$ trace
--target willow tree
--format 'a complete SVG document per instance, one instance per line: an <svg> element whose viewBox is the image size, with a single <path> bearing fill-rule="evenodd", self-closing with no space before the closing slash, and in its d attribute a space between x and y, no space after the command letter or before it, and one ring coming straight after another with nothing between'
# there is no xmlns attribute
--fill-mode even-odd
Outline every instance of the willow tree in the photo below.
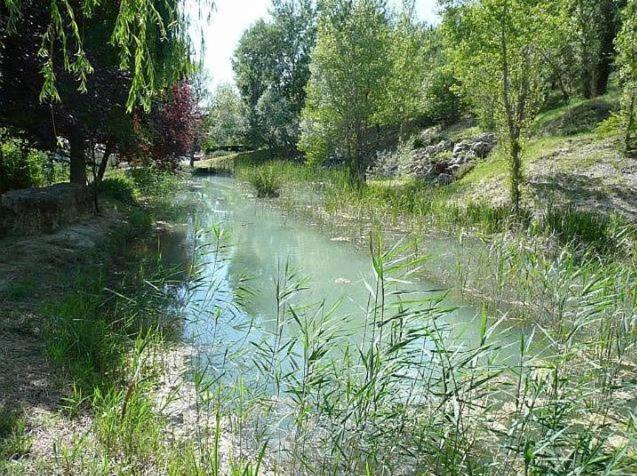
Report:
<svg viewBox="0 0 637 476"><path fill-rule="evenodd" d="M617 39L616 45L618 54L617 59L617 64L619 68L619 72L623 87L622 108L622 115L625 131L625 143L626 151L629 152L637 147L637 122L636 118L637 100L637 0L629 0L622 14L623 24Z"/></svg>
<svg viewBox="0 0 637 476"><path fill-rule="evenodd" d="M390 55L390 28L384 2L376 0L327 0L322 6L318 29L317 43L312 55L311 68L312 75L307 88L307 99L304 111L300 147L311 161L319 162L338 155L346 160L352 182L359 184L364 182L369 159L374 145L374 129L382 123L382 116L386 108L386 92L391 78L392 66Z"/></svg>
<svg viewBox="0 0 637 476"><path fill-rule="evenodd" d="M4 123L23 129L45 147L56 149L58 135L68 139L70 146L70 180L75 183L85 184L87 154L93 143L107 144L107 152L112 150L111 144L115 142L130 142L132 110L150 111L152 98L162 91L168 89L190 71L189 44L185 29L185 21L180 12L182 0L140 0L121 2L101 2L94 0L59 0L47 2L21 2L0 0L0 43L5 48L0 60L0 117Z"/></svg>
<svg viewBox="0 0 637 476"><path fill-rule="evenodd" d="M554 12L554 7L548 1L536 0L480 0L467 3L459 8L453 8L448 11L444 26L449 54L454 60L455 71L463 86L465 94L480 117L492 117L507 151L509 161L511 202L515 213L519 213L521 194L520 189L523 179L522 160L524 135L528 125L536 114L547 90L550 71L545 62L545 45L553 44L549 37L562 29L560 23L562 17Z"/></svg>
<svg viewBox="0 0 637 476"><path fill-rule="evenodd" d="M148 111L152 95L165 85L163 80L180 72L188 66L188 48L185 44L181 54L174 54L168 59L164 56L160 65L159 60L167 49L158 43L177 38L185 39L186 21L182 11L182 0L133 0L117 2L111 5L103 5L101 0L50 0L37 7L48 11L49 20L39 45L38 56L43 59L42 74L44 78L40 100L60 101L56 80L56 61L61 61L64 70L73 74L79 82L79 91L86 91L88 77L94 70L85 48L84 33L85 23L92 18L95 12L102 7L115 6L117 10L110 34L110 43L118 49L120 68L130 72L132 77L127 103L129 112L136 105L141 105ZM17 35L16 25L27 3L22 0L0 0L0 26ZM211 0L199 0L200 8L214 4Z"/></svg>

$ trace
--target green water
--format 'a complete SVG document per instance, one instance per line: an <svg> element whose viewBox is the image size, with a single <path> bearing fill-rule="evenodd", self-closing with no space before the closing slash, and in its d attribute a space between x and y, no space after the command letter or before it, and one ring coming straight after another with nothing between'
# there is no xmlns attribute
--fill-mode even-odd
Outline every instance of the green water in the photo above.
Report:
<svg viewBox="0 0 637 476"><path fill-rule="evenodd" d="M370 304L370 288L374 288L375 280L369 250L345 240L327 229L273 205L270 201L253 198L230 177L207 177L196 179L187 199L197 204L191 217L184 246L197 250L195 260L201 276L200 284L185 291L187 323L185 338L202 346L202 355L210 356L231 353L240 354L248 352L250 343L269 333L275 333L277 328L277 288L284 276L292 274L301 289L289 302L296 310L327 308L337 303L337 322L345 339L355 343L360 339ZM479 340L479 308L448 297L438 284L420 278L400 283L400 287L420 299L443 300L438 306L441 310L441 321L448 330L448 337L452 346L473 347ZM499 333L497 339L503 355L510 356L515 343L519 341L519 331L510 329ZM224 232L222 238L210 231L216 226ZM431 249L445 250L445 244L438 242Z"/></svg>

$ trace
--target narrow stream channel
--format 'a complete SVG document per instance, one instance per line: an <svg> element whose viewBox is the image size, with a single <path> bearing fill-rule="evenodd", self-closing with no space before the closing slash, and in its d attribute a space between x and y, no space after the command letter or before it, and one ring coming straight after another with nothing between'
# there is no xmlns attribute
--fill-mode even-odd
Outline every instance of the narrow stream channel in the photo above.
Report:
<svg viewBox="0 0 637 476"><path fill-rule="evenodd" d="M331 236L327 230L298 216L272 206L266 201L251 197L230 177L210 176L196 179L187 199L198 203L188 226L186 241L198 250L195 254L195 264L199 270L201 284L189 290L184 311L187 318L184 338L202 348L202 356L211 366L227 359L228 353L243 354L248 353L261 333L275 333L277 328L277 285L286 273L303 284L290 303L295 307L319 309L322 313L338 302L336 313L340 333L355 343L362 332L370 297L369 285L375 282L370 253L341 237ZM415 281L402 283L402 287L424 299L440 300L441 321L449 330L450 346L473 348L480 340L479 308L450 298L438 284L420 278ZM498 333L495 338L504 358L515 356L520 331L513 328ZM166 243L166 248L183 247L182 243ZM436 242L434 249L444 245Z"/></svg>

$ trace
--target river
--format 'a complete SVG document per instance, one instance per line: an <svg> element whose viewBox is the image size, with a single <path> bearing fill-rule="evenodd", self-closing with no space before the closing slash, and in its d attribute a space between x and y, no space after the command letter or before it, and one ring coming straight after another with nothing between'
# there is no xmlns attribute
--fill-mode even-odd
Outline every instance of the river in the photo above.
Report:
<svg viewBox="0 0 637 476"><path fill-rule="evenodd" d="M189 247L199 279L182 290L186 321L184 336L187 341L197 344L206 366L226 365L230 355L243 357L246 366L255 343L280 330L285 336L297 331L278 320L277 295L281 296L286 285L291 289L288 304L298 312L328 315L336 332L349 343L359 343L371 308L370 290L374 290L375 280L369 248L362 247L299 215L252 196L231 177L210 176L194 178L190 190L179 198L193 205L184 237L164 239L165 254L183 256L183 246ZM387 300L405 299L407 293L413 299L429 301L436 307L438 320L447 331L448 345L457 348L473 348L480 341L480 308L456 298L438 284L419 276L395 284ZM517 354L520 330L513 327L498 331L496 338L502 356L509 358ZM438 239L427 246L430 252L454 249Z"/></svg>

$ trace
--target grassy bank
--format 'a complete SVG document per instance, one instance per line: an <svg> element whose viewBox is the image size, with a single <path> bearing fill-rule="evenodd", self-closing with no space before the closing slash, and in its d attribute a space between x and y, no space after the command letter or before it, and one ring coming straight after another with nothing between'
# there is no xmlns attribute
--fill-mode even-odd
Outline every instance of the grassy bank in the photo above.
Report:
<svg viewBox="0 0 637 476"><path fill-rule="evenodd" d="M37 246L43 254L17 260L11 283L0 295L3 346L15 356L3 373L16 375L16 380L6 380L0 407L0 474L219 474L220 461L214 460L214 425L202 418L209 433L192 436L198 425L188 420L188 405L196 403L196 391L187 377L191 349L180 344L183 324L174 287L188 282L191 270L187 261L168 266L157 247L156 222L182 217L184 211L174 197L181 187L179 179L144 169L112 173L101 185L102 216L75 226L57 236L26 239L12 245L14 254ZM53 243L69 247L63 262ZM57 259L53 269L38 263ZM78 236L85 242L76 249ZM172 419L183 418L177 427ZM175 431L186 436L174 438Z"/></svg>

